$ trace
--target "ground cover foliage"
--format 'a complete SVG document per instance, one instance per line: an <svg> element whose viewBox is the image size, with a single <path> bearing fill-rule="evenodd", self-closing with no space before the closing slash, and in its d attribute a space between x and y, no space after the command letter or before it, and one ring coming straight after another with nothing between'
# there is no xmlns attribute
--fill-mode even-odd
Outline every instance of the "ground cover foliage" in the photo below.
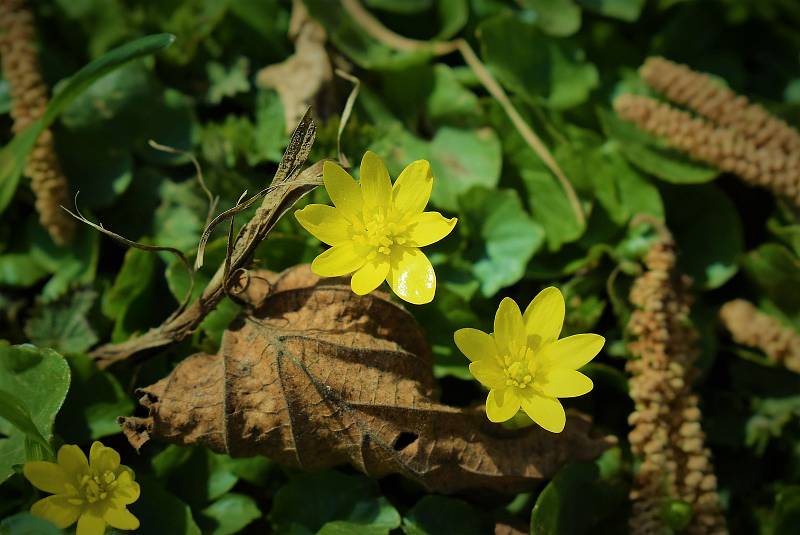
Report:
<svg viewBox="0 0 800 535"><path fill-rule="evenodd" d="M791 131L752 113L730 123L701 82L664 84L641 66L654 55L686 64L796 127L800 124L800 10L792 1L568 0L318 0L72 1L29 2L36 32L31 38L51 104L41 121L21 109L45 104L20 89L2 44L0 187L0 534L62 532L27 512L39 494L21 474L25 461L47 458L63 444L112 446L135 472L142 497L129 507L147 534L322 533L328 534L571 533L793 533L800 527L800 389L800 166ZM425 249L437 273L436 296L429 305L396 305L387 294L358 299L342 281L320 284L304 267L325 248L284 211L329 200L314 165L326 158L352 165L353 174L367 149L384 160L393 178L412 160L429 159L435 179L430 206L459 222L449 236ZM607 339L602 353L582 369L595 383L589 395L566 401L569 417L565 433L556 436L516 418L505 430L470 411L487 398L452 338L464 326L488 331L503 296L525 305L546 286L558 286L567 301L563 335L594 332ZM227 424L205 419L207 440L198 445L182 417L204 407L179 397L202 383L220 402L258 389L266 373L251 347L280 346L270 366L279 366L285 352L318 352L328 379L294 377L297 397L267 389L270 398L294 403L291 418L306 418L305 444L256 444L244 426L235 445L216 443L212 433ZM320 406L339 406L330 391L364 380L364 398L345 408L374 427L347 437ZM225 274L251 278L245 292L214 276L231 256L228 238L250 220L264 224ZM151 250L128 246L73 218L42 214L60 204ZM208 234L199 269L197 246L210 220L239 204L240 211ZM259 372L235 382L214 381L223 362ZM382 440L391 441L392 457L371 463L362 453ZM290 342L260 328L271 325L280 333L309 328L311 341ZM359 351L344 365L325 343L345 341ZM649 398L653 377L668 377L672 399ZM50 174L29 163L54 149L59 172ZM483 456L501 456L494 474L472 477ZM146 351L134 343L159 325L171 326ZM664 376L648 375L661 357L681 364ZM313 296L295 310L296 294L268 297L277 286ZM409 398L430 413L390 410ZM703 509L704 499L720 505L725 522ZM431 443L427 464L414 461L415 451ZM732 145L732 153L699 150L718 142ZM448 474L435 473L441 458L459 467ZM265 191L275 175L291 189ZM41 189L63 175L69 189ZM390 358L403 352L416 358L408 367ZM176 409L157 403L169 387ZM654 486L649 478L667 471L671 478ZM214 288L214 307L202 305L209 289ZM153 429L152 416L172 410ZM343 326L338 318L368 317ZM267 431L283 424L257 421ZM348 447L364 443L360 458Z"/></svg>

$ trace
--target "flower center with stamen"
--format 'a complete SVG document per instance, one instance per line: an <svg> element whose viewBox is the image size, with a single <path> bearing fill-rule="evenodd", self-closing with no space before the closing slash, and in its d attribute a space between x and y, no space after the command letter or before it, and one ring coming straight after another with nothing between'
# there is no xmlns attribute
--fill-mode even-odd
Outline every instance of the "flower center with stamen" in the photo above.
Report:
<svg viewBox="0 0 800 535"><path fill-rule="evenodd" d="M533 355L531 351L526 348L522 349L511 354L506 355L502 357L502 365L506 381L506 386L511 386L523 389L533 386L535 380L536 374L535 366L531 366Z"/></svg>
<svg viewBox="0 0 800 535"><path fill-rule="evenodd" d="M406 226L400 222L388 218L382 213L378 213L370 216L370 218L365 220L364 228L362 232L356 234L353 238L357 242L370 247L373 250L368 254L368 259L373 259L377 254L390 255L393 246L398 245L404 245L407 241L405 236Z"/></svg>
<svg viewBox="0 0 800 535"><path fill-rule="evenodd" d="M94 503L105 499L109 496L109 492L117 486L116 475L112 472L107 470L101 473L88 473L83 475L79 482L79 492L85 501L89 503Z"/></svg>

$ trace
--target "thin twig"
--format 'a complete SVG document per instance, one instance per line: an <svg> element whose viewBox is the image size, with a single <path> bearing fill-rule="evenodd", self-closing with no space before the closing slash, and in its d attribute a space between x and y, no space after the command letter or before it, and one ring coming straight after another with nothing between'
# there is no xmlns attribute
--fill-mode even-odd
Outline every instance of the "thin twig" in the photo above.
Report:
<svg viewBox="0 0 800 535"><path fill-rule="evenodd" d="M343 153L341 147L341 137L351 115L353 107L360 89L360 80L356 77L340 69L336 69L335 72L338 76L353 83L353 87L349 95L342 113L337 133L337 157L340 164L346 168L350 168L350 162Z"/></svg>
<svg viewBox="0 0 800 535"><path fill-rule="evenodd" d="M515 108L502 87L493 76L464 39L458 39L446 42L430 42L411 39L397 34L387 28L356 0L342 0L342 5L348 13L371 37L392 48L403 51L426 51L438 56L445 55L458 50L466 63L472 70L485 88L498 102L524 140L558 179L580 225L585 225L585 216L575 190L548 149Z"/></svg>
<svg viewBox="0 0 800 535"><path fill-rule="evenodd" d="M206 220L206 226L210 222L216 209L219 200L219 196L214 196L205 183L201 167L198 160L193 153L158 143L152 139L147 142L154 149L172 154L182 155L188 157L195 167L197 181L208 198L209 204L208 212Z"/></svg>

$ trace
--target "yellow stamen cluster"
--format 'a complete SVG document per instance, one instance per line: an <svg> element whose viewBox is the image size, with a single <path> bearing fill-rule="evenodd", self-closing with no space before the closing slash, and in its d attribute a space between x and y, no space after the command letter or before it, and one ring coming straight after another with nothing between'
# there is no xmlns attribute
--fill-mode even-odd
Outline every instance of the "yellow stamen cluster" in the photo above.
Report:
<svg viewBox="0 0 800 535"><path fill-rule="evenodd" d="M800 334L789 327L782 325L778 319L761 312L750 302L741 299L737 299L724 304L720 311L720 318L736 342L751 347L760 349L772 361L782 365L796 373L800 373Z"/></svg>
<svg viewBox="0 0 800 535"><path fill-rule="evenodd" d="M690 113L648 97L626 94L617 98L614 103L615 111L624 119L652 134L664 138L672 146L687 153L691 156L727 172L734 173L750 184L766 188L800 206L800 134L778 119L769 115L763 108L749 104L745 98L736 95L707 76L662 59L651 59L641 68L643 79L676 103L688 106L701 116L694 116Z"/></svg>
<svg viewBox="0 0 800 535"><path fill-rule="evenodd" d="M698 336L688 321L691 299L688 289L690 281L675 271L675 245L671 238L665 238L653 246L646 258L647 271L635 281L631 290L630 301L636 306L627 328L635 340L628 345L631 352L637 359L629 361L627 368L631 374L630 393L636 407L629 419L632 429L629 435L632 450L642 461L630 493L634 503L630 526L632 535L657 535L668 531L663 519L664 507L670 499L682 500L692 506L693 516L687 532L693 535L715 535L727 533L716 489L717 484L710 453L706 447L697 395L692 392L691 383L695 373L694 364L697 356L696 341Z"/></svg>
<svg viewBox="0 0 800 535"><path fill-rule="evenodd" d="M3 0L0 4L0 55L2 59L2 72L9 85L12 101L11 114L14 120L13 131L19 132L41 117L47 105L47 90L41 75L36 47L33 15L26 7L23 0ZM25 172L31 179L31 186L36 198L36 207L41 222L56 243L64 244L69 242L74 232L74 222L59 206L68 204L69 186L60 166L50 130L45 130L39 138L28 160Z"/></svg>
<svg viewBox="0 0 800 535"><path fill-rule="evenodd" d="M398 245L405 245L407 242L405 235L408 225L401 221L394 220L389 218L384 214L379 212L365 222L364 229L354 234L353 240L364 245L368 246L373 250L367 255L368 260L372 260L378 254L389 255L393 246Z"/></svg>

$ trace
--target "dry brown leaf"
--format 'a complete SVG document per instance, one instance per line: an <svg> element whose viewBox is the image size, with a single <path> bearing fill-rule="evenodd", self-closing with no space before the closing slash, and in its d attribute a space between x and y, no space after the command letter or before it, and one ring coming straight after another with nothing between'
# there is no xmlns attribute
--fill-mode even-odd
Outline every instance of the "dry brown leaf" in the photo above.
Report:
<svg viewBox="0 0 800 535"><path fill-rule="evenodd" d="M256 82L260 87L275 88L283 104L285 123L288 133L301 117L307 108L314 104L314 100L324 86L331 81L333 73L329 57L325 48L325 44L327 37L324 28L310 16L302 2L294 0L289 33L295 44L295 53L282 62L265 67L257 73Z"/></svg>
<svg viewBox="0 0 800 535"><path fill-rule="evenodd" d="M120 418L125 434L137 449L151 438L182 444L202 444L235 457L264 455L286 465L316 470L349 463L370 477L401 473L432 491L447 493L476 488L516 493L549 476L567 461L593 459L614 442L612 437L591 436L589 417L571 412L564 433L554 435L536 426L514 431L489 422L481 410L449 407L435 401L431 358L426 339L410 314L379 292L360 297L351 292L348 281L341 279L319 279L304 265L277 275L267 272L250 272L239 296L252 310L234 321L224 335L219 355L196 354L180 363L170 376L140 391L150 416Z"/></svg>

